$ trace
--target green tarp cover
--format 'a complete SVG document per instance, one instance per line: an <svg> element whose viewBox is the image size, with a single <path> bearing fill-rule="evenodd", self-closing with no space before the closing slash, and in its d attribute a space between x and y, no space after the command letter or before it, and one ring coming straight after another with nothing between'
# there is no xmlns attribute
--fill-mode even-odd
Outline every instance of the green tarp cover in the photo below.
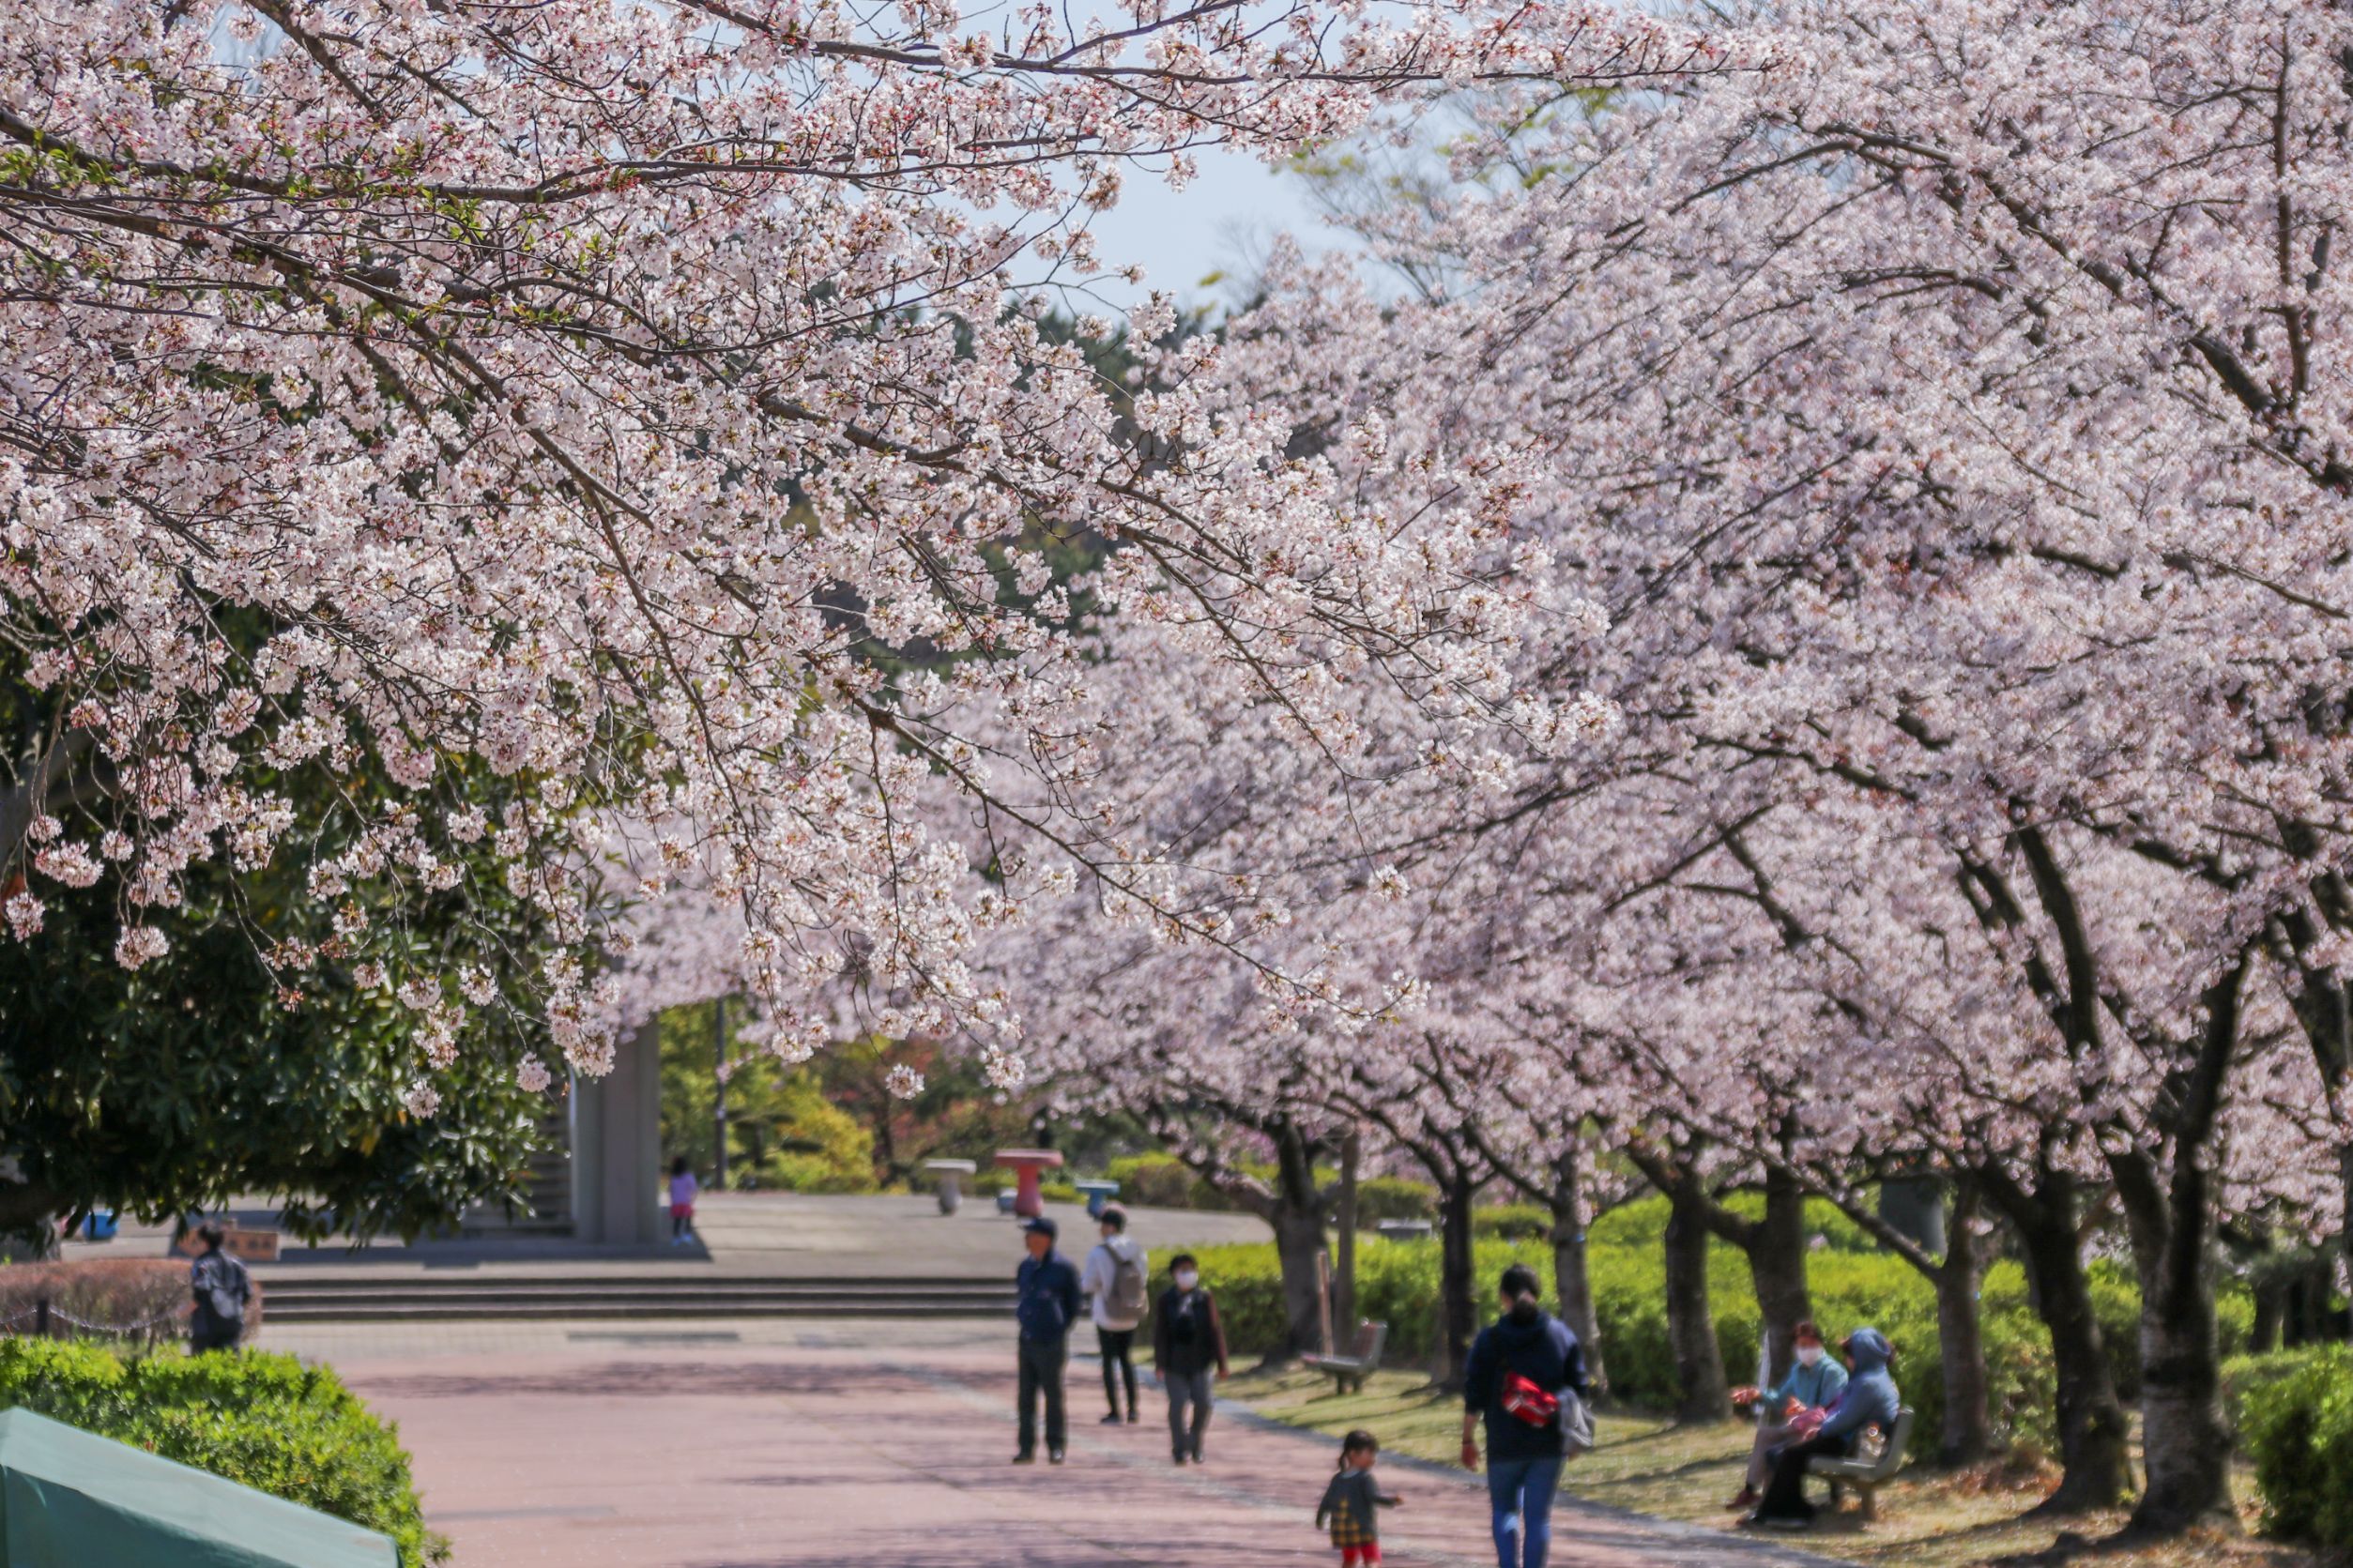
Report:
<svg viewBox="0 0 2353 1568"><path fill-rule="evenodd" d="M21 1408L0 1411L0 1568L396 1568L396 1545L382 1534Z"/></svg>

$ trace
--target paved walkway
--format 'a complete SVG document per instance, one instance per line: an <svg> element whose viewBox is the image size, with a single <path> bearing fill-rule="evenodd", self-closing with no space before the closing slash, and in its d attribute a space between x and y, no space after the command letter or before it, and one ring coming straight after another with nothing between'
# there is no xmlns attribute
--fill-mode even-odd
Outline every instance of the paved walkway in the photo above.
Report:
<svg viewBox="0 0 2353 1568"><path fill-rule="evenodd" d="M1010 1277L1022 1251L1013 1221L997 1213L993 1198L969 1198L957 1216L941 1216L930 1195L823 1195L779 1193L705 1194L696 1206L701 1247L602 1248L552 1238L504 1236L406 1245L389 1238L357 1250L337 1243L318 1248L288 1247L279 1262L256 1265L257 1278L347 1276L357 1269L380 1276L463 1271L481 1277L527 1278L533 1274L642 1274L650 1267L709 1275L778 1278ZM1246 1214L1131 1208L1131 1232L1158 1256L1176 1247L1271 1240L1265 1223ZM161 1256L167 1248L167 1228L126 1223L116 1241L68 1243L67 1257ZM1092 1243L1096 1230L1080 1205L1049 1205L1074 1255ZM267 1225L275 1220L270 1210L237 1210L240 1223Z"/></svg>
<svg viewBox="0 0 2353 1568"><path fill-rule="evenodd" d="M457 1568L557 1563L584 1568L827 1568L843 1563L914 1568L1287 1565L1337 1561L1310 1517L1333 1463L1330 1442L1224 1409L1211 1434L1207 1468L1171 1467L1156 1393L1139 1427L1097 1425L1099 1385L1091 1361L1072 1367L1073 1447L1067 1467L1013 1468L1010 1352L995 1324L804 1322L787 1323L481 1325L455 1335L340 1325L263 1332L265 1344L332 1361L359 1393L400 1423L434 1525L455 1541ZM1689 1568L1809 1561L1770 1545L1571 1504L1559 1521L1554 1563L1563 1568ZM1490 1562L1484 1495L1475 1480L1432 1468L1383 1462L1406 1505L1383 1518L1389 1561L1461 1568Z"/></svg>

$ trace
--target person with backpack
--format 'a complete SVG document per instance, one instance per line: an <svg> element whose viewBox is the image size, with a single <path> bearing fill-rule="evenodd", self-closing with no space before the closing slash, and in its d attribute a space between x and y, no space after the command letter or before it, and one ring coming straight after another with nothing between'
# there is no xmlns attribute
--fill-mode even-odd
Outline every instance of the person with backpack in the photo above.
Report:
<svg viewBox="0 0 2353 1568"><path fill-rule="evenodd" d="M1154 1315L1154 1365L1169 1395L1169 1419L1174 1463L1204 1462L1203 1442L1213 1406L1212 1372L1220 1379L1230 1375L1225 1338L1213 1294L1201 1285L1196 1258L1184 1253L1171 1259L1172 1285L1161 1297Z"/></svg>
<svg viewBox="0 0 2353 1568"><path fill-rule="evenodd" d="M219 1225L205 1223L196 1231L203 1249L191 1266L191 1279L194 1308L191 1328L190 1350L194 1354L237 1347L243 1332L245 1310L252 1297L251 1277L240 1259L223 1251L224 1232Z"/></svg>
<svg viewBox="0 0 2353 1568"><path fill-rule="evenodd" d="M1018 1440L1014 1464L1034 1463L1038 1404L1043 1400L1049 1461L1058 1465L1064 1462L1067 1444L1064 1383L1070 1329L1080 1309L1078 1272L1055 1247L1059 1227L1049 1216L1026 1219L1022 1226L1028 1255L1017 1268L1016 1311L1018 1327Z"/></svg>
<svg viewBox="0 0 2353 1568"><path fill-rule="evenodd" d="M1138 1423L1138 1378L1133 1358L1133 1342L1148 1309L1148 1255L1125 1231L1128 1217L1120 1206L1106 1204L1099 1216L1102 1240L1088 1255L1081 1275L1080 1290L1088 1299L1101 1355L1105 1390L1109 1409L1102 1423L1110 1424L1122 1422L1121 1390L1123 1382L1125 1396L1124 1421L1131 1424Z"/></svg>
<svg viewBox="0 0 2353 1568"><path fill-rule="evenodd" d="M1566 1457L1594 1446L1581 1350L1574 1332L1540 1308L1537 1275L1528 1265L1515 1264L1504 1271L1499 1286L1503 1316L1476 1336L1466 1362L1462 1459L1465 1469L1479 1469L1478 1426L1484 1422L1493 1534L1500 1568L1544 1568L1549 1552L1551 1506Z"/></svg>

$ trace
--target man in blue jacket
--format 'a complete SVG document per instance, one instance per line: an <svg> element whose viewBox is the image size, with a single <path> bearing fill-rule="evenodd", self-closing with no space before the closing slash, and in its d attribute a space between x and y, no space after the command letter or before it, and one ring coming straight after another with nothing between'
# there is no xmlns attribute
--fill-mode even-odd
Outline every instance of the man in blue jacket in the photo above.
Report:
<svg viewBox="0 0 2353 1568"><path fill-rule="evenodd" d="M1038 1401L1043 1394L1048 1458L1057 1465L1064 1462L1066 1444L1064 1385L1068 1335L1082 1308L1078 1271L1055 1247L1059 1228L1051 1218L1041 1216L1025 1221L1023 1228L1029 1255L1017 1269L1016 1312L1019 1327L1018 1446L1014 1464L1034 1463Z"/></svg>
<svg viewBox="0 0 2353 1568"><path fill-rule="evenodd" d="M1803 1482L1812 1456L1843 1456L1852 1453L1865 1427L1876 1425L1884 1434L1892 1434L1901 1406L1900 1394L1888 1369L1894 1353L1888 1342L1873 1328L1861 1328L1850 1334L1841 1347L1852 1374L1841 1394L1817 1423L1802 1418L1793 1428L1794 1441L1783 1449L1774 1467L1772 1479L1751 1521L1782 1528L1802 1529L1814 1518L1815 1507L1805 1499Z"/></svg>

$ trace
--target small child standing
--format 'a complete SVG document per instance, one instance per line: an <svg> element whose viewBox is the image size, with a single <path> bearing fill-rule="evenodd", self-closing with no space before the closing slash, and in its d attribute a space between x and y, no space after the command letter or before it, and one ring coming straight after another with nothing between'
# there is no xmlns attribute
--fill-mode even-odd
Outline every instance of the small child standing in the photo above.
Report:
<svg viewBox="0 0 2353 1568"><path fill-rule="evenodd" d="M672 1227L672 1245L686 1245L695 1239L693 1227L694 1205L700 1187L686 1157L680 1156L674 1161L669 1185L669 1212Z"/></svg>
<svg viewBox="0 0 2353 1568"><path fill-rule="evenodd" d="M1378 1538L1377 1507L1397 1505L1402 1500L1398 1496L1380 1492L1372 1473L1379 1451L1378 1440L1371 1432L1360 1429L1349 1432L1344 1439L1338 1470L1327 1487L1316 1515L1317 1527L1322 1529L1328 1516L1331 1544L1341 1552L1342 1568L1357 1568L1357 1564L1377 1565L1382 1560Z"/></svg>

